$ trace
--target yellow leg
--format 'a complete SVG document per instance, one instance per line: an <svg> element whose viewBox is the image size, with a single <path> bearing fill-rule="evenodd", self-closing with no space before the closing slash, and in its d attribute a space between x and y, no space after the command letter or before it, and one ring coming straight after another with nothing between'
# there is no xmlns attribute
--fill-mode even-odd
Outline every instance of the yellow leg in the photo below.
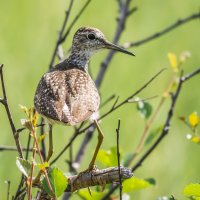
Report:
<svg viewBox="0 0 200 200"><path fill-rule="evenodd" d="M98 133L98 142L93 156L91 161L89 165L89 170L94 168L95 163L97 155L102 144L104 136L102 130L101 130L97 121L98 120L94 120L94 124L96 125Z"/></svg>
<svg viewBox="0 0 200 200"><path fill-rule="evenodd" d="M53 144L52 129L52 125L49 124L49 147L48 154L46 159L47 163L50 159L53 153Z"/></svg>

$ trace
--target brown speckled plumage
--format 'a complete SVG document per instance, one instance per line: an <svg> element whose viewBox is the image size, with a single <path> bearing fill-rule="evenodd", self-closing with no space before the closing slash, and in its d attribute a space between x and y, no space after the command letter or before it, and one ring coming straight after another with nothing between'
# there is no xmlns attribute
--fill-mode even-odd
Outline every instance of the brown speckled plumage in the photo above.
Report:
<svg viewBox="0 0 200 200"><path fill-rule="evenodd" d="M93 81L87 71L87 64L92 54L96 52L101 49L106 48L117 50L128 54L132 54L108 42L105 38L102 32L95 28L83 27L78 30L75 35L73 40L72 51L70 55L67 59L60 63L43 75L38 85L35 95L34 102L35 108L39 114L43 116L48 119L51 124L55 122L67 125L76 125L76 124L86 120L95 112L98 110L100 102L100 98L96 87Z"/></svg>

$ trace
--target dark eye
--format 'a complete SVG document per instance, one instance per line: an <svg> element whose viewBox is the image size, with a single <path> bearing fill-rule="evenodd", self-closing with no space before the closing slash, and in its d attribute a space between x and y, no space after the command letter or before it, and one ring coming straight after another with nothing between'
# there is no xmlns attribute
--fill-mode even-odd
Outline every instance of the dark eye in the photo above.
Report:
<svg viewBox="0 0 200 200"><path fill-rule="evenodd" d="M93 40L96 39L95 35L93 34L88 34L87 36L89 40Z"/></svg>

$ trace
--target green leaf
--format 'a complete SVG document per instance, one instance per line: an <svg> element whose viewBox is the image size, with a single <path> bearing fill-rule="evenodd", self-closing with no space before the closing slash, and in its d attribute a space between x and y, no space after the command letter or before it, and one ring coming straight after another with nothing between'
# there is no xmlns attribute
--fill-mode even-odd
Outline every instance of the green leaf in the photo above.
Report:
<svg viewBox="0 0 200 200"><path fill-rule="evenodd" d="M82 197L83 199L88 200L95 200L93 199L97 200L101 200L102 198L105 194L105 192L103 192L91 191L92 197L90 194L88 190L89 189L84 188L86 189L81 189L78 193L78 195Z"/></svg>
<svg viewBox="0 0 200 200"><path fill-rule="evenodd" d="M146 140L145 141L144 145L147 145L151 143L156 136L158 136L159 132L162 130L163 126L161 126L156 128L152 130L151 130Z"/></svg>
<svg viewBox="0 0 200 200"><path fill-rule="evenodd" d="M192 183L190 184L185 187L183 192L185 196L190 197L194 197L195 199L200 198L200 184L196 183L197 184L194 183Z"/></svg>
<svg viewBox="0 0 200 200"><path fill-rule="evenodd" d="M47 162L43 162L45 163L35 165L41 170L43 170L48 167L49 167L49 163Z"/></svg>
<svg viewBox="0 0 200 200"><path fill-rule="evenodd" d="M156 185L156 180L153 178L147 178L144 180L148 182L152 185Z"/></svg>
<svg viewBox="0 0 200 200"><path fill-rule="evenodd" d="M128 179L123 182L123 192L126 192L124 193L136 190L144 189L153 185L148 182L148 181L141 179L133 177L129 179Z"/></svg>
<svg viewBox="0 0 200 200"><path fill-rule="evenodd" d="M18 168L22 173L23 174L27 177L29 177L29 175L31 171L31 164L28 160L22 159L17 157L16 164Z"/></svg>
<svg viewBox="0 0 200 200"><path fill-rule="evenodd" d="M114 166L118 164L117 159L117 152L116 147L112 147L108 150L99 150L97 158L102 164L108 167ZM121 158L122 158L122 154L120 149Z"/></svg>
<svg viewBox="0 0 200 200"><path fill-rule="evenodd" d="M137 109L139 112L142 118L148 119L149 118L151 114L153 109L152 108L152 107L149 103L141 101L139 101L137 105Z"/></svg>
<svg viewBox="0 0 200 200"><path fill-rule="evenodd" d="M62 171L55 167L51 169L50 169L48 173L49 180L51 184L54 194L54 196L51 192L47 182L46 177L43 178L42 182L42 186L47 193L51 196L60 197L58 196L62 195L65 190L67 186L67 179L63 173Z"/></svg>

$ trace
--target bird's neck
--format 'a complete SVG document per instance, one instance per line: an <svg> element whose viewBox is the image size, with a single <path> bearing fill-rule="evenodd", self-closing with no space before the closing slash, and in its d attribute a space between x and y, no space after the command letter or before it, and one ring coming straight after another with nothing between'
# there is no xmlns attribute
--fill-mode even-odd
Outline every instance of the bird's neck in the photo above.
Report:
<svg viewBox="0 0 200 200"><path fill-rule="evenodd" d="M89 51L76 49L72 49L72 51L70 55L66 60L68 63L79 68L87 70L87 66L90 58L91 57L91 53Z"/></svg>

